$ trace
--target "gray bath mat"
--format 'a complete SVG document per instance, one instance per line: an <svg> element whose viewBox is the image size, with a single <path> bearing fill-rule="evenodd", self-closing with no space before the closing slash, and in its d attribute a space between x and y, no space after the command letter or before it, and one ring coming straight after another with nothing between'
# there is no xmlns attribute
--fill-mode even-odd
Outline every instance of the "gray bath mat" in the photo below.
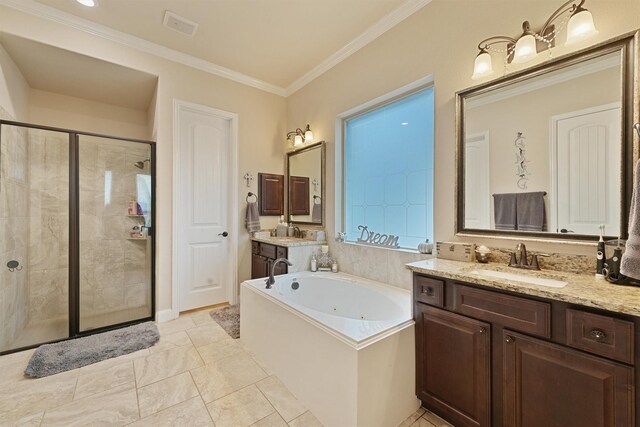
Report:
<svg viewBox="0 0 640 427"><path fill-rule="evenodd" d="M240 337L240 310L239 304L231 306L227 306L210 311L210 315L232 338L237 339Z"/></svg>
<svg viewBox="0 0 640 427"><path fill-rule="evenodd" d="M150 347L159 340L159 333L155 323L151 321L111 331L52 344L41 345L33 354L25 371L26 376L40 378L77 368L104 360L133 352Z"/></svg>

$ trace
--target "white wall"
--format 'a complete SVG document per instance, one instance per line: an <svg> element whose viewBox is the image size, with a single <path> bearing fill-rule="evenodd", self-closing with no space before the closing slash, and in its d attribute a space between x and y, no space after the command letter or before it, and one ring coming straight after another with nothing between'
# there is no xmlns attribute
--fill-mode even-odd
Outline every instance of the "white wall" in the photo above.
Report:
<svg viewBox="0 0 640 427"><path fill-rule="evenodd" d="M333 243L335 218L334 208L335 160L335 118L339 114L428 75L433 75L435 84L435 177L434 232L436 241L455 240L455 92L477 84L471 78L474 58L477 54L477 45L482 39L499 34L514 36L521 34L521 22L528 19L534 27L540 26L560 4L555 0L434 0L422 9L371 43L288 98L287 123L311 123L316 139L327 141L327 228L333 252L337 254L344 270L387 281L398 286L409 287L411 278L401 263L418 258L417 254L398 252L390 254L388 250ZM572 51L640 28L640 3L636 0L590 0L586 6L593 14L599 34L587 43L575 45ZM595 246L566 245L533 242L526 244L534 250L587 254L595 254ZM461 240L508 248L515 247L514 240L466 238ZM547 59L549 55L545 53L531 63L525 64L522 69ZM557 56L571 51L563 46L559 46L552 52Z"/></svg>
<svg viewBox="0 0 640 427"><path fill-rule="evenodd" d="M22 121L26 121L28 117L29 92L30 88L21 72L0 43L0 106L10 115L12 120Z"/></svg>
<svg viewBox="0 0 640 427"><path fill-rule="evenodd" d="M284 170L284 136L286 132L286 99L139 51L124 46L68 27L5 7L0 7L0 28L5 32L153 74L159 76L156 104L155 122L157 146L157 265L156 269L157 311L171 308L172 213L173 99L180 99L209 106L239 114L239 163L237 192L239 203L238 223L243 226L244 202L247 191L257 192L257 179L248 190L241 178L247 171L257 178L258 171L282 174ZM239 231L238 259L239 263L239 281L250 277L250 241L248 233L241 227ZM275 227L278 217L267 217L262 220L263 228ZM0 98L3 107L8 100Z"/></svg>

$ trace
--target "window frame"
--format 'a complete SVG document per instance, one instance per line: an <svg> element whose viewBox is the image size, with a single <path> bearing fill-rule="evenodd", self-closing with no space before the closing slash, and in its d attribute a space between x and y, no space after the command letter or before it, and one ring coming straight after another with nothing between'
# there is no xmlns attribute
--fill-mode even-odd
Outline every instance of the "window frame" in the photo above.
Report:
<svg viewBox="0 0 640 427"><path fill-rule="evenodd" d="M345 232L346 220L346 213L344 208L346 204L345 156L346 128L347 121L405 98L430 88L434 91L434 155L435 153L435 117L436 109L435 105L436 91L433 75L429 75L348 110L337 115L335 121L335 142L336 146L335 153L335 217L334 225L336 237ZM375 246L395 250L401 250L418 251L408 248L388 248L384 246ZM346 240L343 243L373 246ZM433 206L431 206L432 212L432 223L433 221ZM435 173L434 175L434 190L435 188Z"/></svg>

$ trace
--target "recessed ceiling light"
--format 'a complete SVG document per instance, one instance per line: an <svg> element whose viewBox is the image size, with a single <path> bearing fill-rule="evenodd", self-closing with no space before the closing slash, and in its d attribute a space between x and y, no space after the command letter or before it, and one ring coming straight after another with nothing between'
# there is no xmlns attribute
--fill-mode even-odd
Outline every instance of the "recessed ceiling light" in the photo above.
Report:
<svg viewBox="0 0 640 427"><path fill-rule="evenodd" d="M97 3L96 0L75 0L79 3L83 5L88 7L92 7L96 6Z"/></svg>
<svg viewBox="0 0 640 427"><path fill-rule="evenodd" d="M410 123L406 122L402 122L401 125L404 126L408 125Z"/></svg>

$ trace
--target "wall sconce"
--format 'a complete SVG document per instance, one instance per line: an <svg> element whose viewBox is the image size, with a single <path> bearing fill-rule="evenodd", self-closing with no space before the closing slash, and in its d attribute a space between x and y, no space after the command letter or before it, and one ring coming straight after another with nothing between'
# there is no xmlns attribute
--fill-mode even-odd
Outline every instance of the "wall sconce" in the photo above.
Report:
<svg viewBox="0 0 640 427"><path fill-rule="evenodd" d="M309 142L313 142L314 137L309 125L308 123L304 131L297 127L296 130L287 133L287 140L291 140L292 136L294 136L293 142L293 146L299 146L305 143Z"/></svg>
<svg viewBox="0 0 640 427"><path fill-rule="evenodd" d="M472 79L476 80L493 73L492 59L490 52L504 54L504 66L510 63L518 64L527 62L535 58L540 51L549 50L551 57L551 48L555 46L556 37L566 26L567 32L565 45L570 45L597 34L592 15L588 10L582 7L586 0L580 0L578 5L571 0L565 3L552 14L539 31L533 32L528 21L523 22L523 34L517 38L505 36L496 36L485 39L478 44L479 53L475 60ZM506 51L492 47L502 43L506 44ZM552 23L564 15L563 19L557 26Z"/></svg>

